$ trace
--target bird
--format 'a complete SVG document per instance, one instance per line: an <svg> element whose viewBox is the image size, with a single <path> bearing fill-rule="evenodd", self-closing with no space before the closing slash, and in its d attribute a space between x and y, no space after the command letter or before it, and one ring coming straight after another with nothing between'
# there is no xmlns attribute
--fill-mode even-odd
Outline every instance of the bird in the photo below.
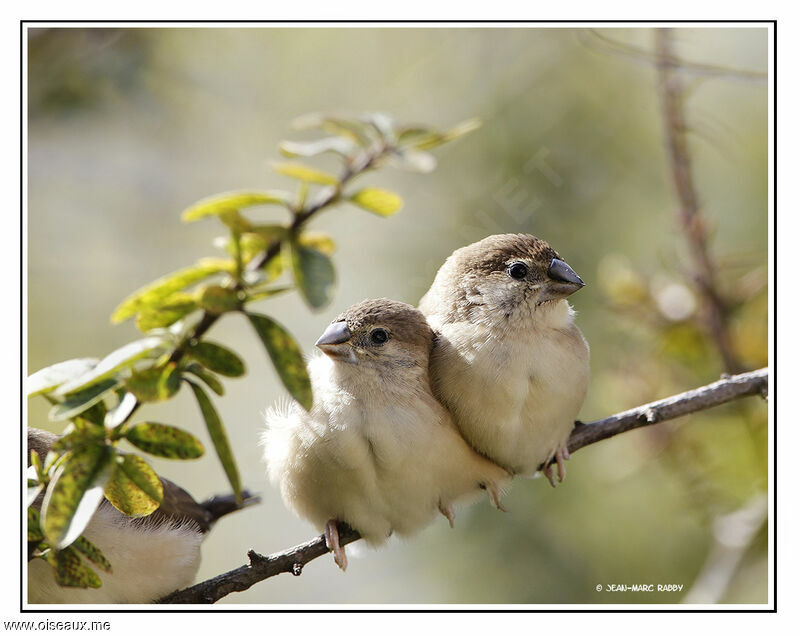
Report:
<svg viewBox="0 0 800 636"><path fill-rule="evenodd" d="M307 362L314 398L310 412L295 402L269 408L262 442L269 480L279 488L285 506L323 531L328 549L343 572L347 567L347 556L339 541L337 523L346 523L372 547L384 544L392 533L407 538L429 524L440 511L453 526L454 504L485 488L493 505L501 509L502 488L510 479L509 473L474 451L461 437L446 409L434 398L429 385L429 357L435 336L422 315L414 306L381 297L357 303L333 320L315 344L322 351Z"/></svg>
<svg viewBox="0 0 800 636"><path fill-rule="evenodd" d="M32 604L94 604L152 603L172 592L190 585L194 579L201 561L200 544L220 517L258 502L260 498L245 491L239 504L233 495L214 496L202 502L195 501L189 493L171 481L160 477L163 489L163 500L159 508L146 517L132 518L116 509L106 498L102 500L82 535L100 549L111 565L111 572L96 571L103 584L98 588L61 587L56 581L52 567L39 558L31 558L29 545L28 580L28 602ZM30 451L35 450L42 459L60 437L47 431L28 427L28 461L30 465ZM34 506L40 507L44 496L40 495Z"/></svg>
<svg viewBox="0 0 800 636"><path fill-rule="evenodd" d="M589 380L589 345L574 320L575 313L566 299L586 284L546 241L529 234L496 234L454 251L438 271L431 286L417 305L436 333L436 344L431 356L431 386L436 397L448 408L464 438L478 451L516 476L534 476L540 467L552 486L556 486L552 463L556 462L559 483L566 477L565 461L569 458L567 442L587 392Z"/></svg>

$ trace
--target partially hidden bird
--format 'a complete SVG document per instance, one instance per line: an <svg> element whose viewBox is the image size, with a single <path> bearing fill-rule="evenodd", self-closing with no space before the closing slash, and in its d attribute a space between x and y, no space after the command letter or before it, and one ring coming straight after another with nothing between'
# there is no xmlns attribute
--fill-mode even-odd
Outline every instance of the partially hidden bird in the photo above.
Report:
<svg viewBox="0 0 800 636"><path fill-rule="evenodd" d="M364 301L347 309L327 327L315 344L323 352L310 360L308 365L314 396L313 408L307 412L297 402L268 409L262 441L269 479L278 487L286 506L321 530L337 565L344 571L348 558L339 540L337 523L343 522L354 529L373 547L384 543L392 533L406 538L428 525L440 511L453 525L454 505L485 488L491 501L500 509L501 488L510 480L508 472L475 452L460 435L446 409L434 398L429 385L429 357L435 335L416 307L384 298Z"/></svg>
<svg viewBox="0 0 800 636"><path fill-rule="evenodd" d="M28 575L28 603L65 604L152 603L174 591L190 585L194 579L201 561L200 544L219 518L258 502L260 498L245 491L241 503L232 495L215 496L198 503L188 492L169 480L161 478L164 499L158 508L148 516L133 518L119 511L106 499L102 500L82 535L100 549L111 565L111 572L97 571L102 583L100 588L61 587L56 581L52 567L39 558L32 558L29 550ZM28 427L28 455L34 449L43 459L58 438L54 433ZM41 495L33 506L40 507L43 499Z"/></svg>
<svg viewBox="0 0 800 636"><path fill-rule="evenodd" d="M589 377L589 347L574 319L575 313L565 298L584 287L584 282L547 242L529 234L504 234L491 236L455 251L438 270L431 287L418 304L437 336L431 359L431 383L433 391L451 413L462 435L476 450L516 475L533 476L541 465L551 485L556 485L552 465L556 463L559 482L566 476L565 462L569 457L567 442L587 392Z"/></svg>

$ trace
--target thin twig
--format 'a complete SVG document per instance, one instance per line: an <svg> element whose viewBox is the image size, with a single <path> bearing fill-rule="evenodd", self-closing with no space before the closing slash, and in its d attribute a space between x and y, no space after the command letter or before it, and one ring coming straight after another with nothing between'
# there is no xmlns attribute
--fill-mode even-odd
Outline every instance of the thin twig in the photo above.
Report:
<svg viewBox="0 0 800 636"><path fill-rule="evenodd" d="M305 209L297 211L292 222L288 228L289 235L294 236L316 214L323 209L336 202L341 196L343 187L355 177L372 168L380 158L391 153L393 149L386 144L380 143L360 153L353 161L348 161L337 185L321 192L321 196ZM188 343L198 340L214 325L222 315L204 311L200 319L170 356L170 362L176 363L180 361L185 354ZM275 240L263 251L247 264L246 268L248 272L256 271L280 254L282 240Z"/></svg>
<svg viewBox="0 0 800 636"><path fill-rule="evenodd" d="M760 71L749 70L688 61L673 55L670 60L675 70L683 74L690 74L708 77L719 77L739 80L765 82L767 78L767 73ZM594 44L599 44L599 49L650 65L657 61L658 56L646 49L615 40L605 36L595 29L587 29L576 32L580 41L590 47ZM584 36L584 32L589 34L594 41Z"/></svg>
<svg viewBox="0 0 800 636"><path fill-rule="evenodd" d="M706 325L720 355L725 369L729 373L738 372L741 367L734 353L727 327L727 307L718 289L713 266L708 249L708 231L701 214L693 178L691 160L686 141L687 128L684 111L684 89L680 78L676 72L677 65L672 48L672 34L670 29L655 29L658 72L665 132L674 186L680 203L678 211L682 229L687 239L693 264L692 273L694 281L703 301Z"/></svg>
<svg viewBox="0 0 800 636"><path fill-rule="evenodd" d="M591 423L578 425L573 431L567 446L571 452L602 440L633 429L653 424L717 406L735 399L753 395L768 396L768 368L758 370L731 377L726 377L714 383L632 409ZM328 552L324 537L320 535L312 540L266 557L251 550L247 553L251 563L161 598L158 603L183 604L187 603L204 604L213 603L233 592L246 590L256 583L284 572L291 572L298 576L306 564ZM339 527L340 545L346 545L361 538L358 532L340 522Z"/></svg>

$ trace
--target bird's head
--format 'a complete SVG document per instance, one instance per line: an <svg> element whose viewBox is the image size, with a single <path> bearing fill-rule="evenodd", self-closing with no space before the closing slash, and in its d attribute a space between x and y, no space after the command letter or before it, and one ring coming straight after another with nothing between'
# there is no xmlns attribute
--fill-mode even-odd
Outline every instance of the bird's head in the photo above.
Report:
<svg viewBox="0 0 800 636"><path fill-rule="evenodd" d="M491 236L455 251L441 268L431 289L420 305L426 314L442 313L433 308L436 303L444 305L447 311L483 322L528 317L540 307L567 297L584 286L584 282L547 242L528 234L503 234Z"/></svg>
<svg viewBox="0 0 800 636"><path fill-rule="evenodd" d="M352 371L359 373L375 373L383 377L416 369L426 372L434 334L420 311L405 303L383 298L363 301L346 310L331 323L315 344L338 365L352 366Z"/></svg>

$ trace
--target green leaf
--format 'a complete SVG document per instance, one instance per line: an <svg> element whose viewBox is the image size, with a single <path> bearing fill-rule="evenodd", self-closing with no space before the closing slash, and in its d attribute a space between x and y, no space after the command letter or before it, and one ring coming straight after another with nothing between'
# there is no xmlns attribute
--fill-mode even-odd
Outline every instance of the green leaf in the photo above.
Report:
<svg viewBox="0 0 800 636"><path fill-rule="evenodd" d="M181 217L184 222L189 222L210 216L223 214L227 212L236 211L253 206L275 204L286 206L291 205L292 197L291 193L280 191L242 191L240 192L229 192L213 196L202 200L183 211Z"/></svg>
<svg viewBox="0 0 800 636"><path fill-rule="evenodd" d="M160 402L170 398L180 389L180 374L175 363L168 363L134 372L125 382L125 386L128 391L134 394L139 402Z"/></svg>
<svg viewBox="0 0 800 636"><path fill-rule="evenodd" d="M350 139L341 137L329 137L310 142L305 142L283 141L279 144L279 150L283 155L291 158L300 156L305 157L315 156L327 152L332 152L346 157L354 153L357 149L357 145Z"/></svg>
<svg viewBox="0 0 800 636"><path fill-rule="evenodd" d="M211 372L196 362L191 362L186 366L185 371L191 373L200 379L219 396L223 396L225 392L224 387L218 378Z"/></svg>
<svg viewBox="0 0 800 636"><path fill-rule="evenodd" d="M251 302L274 296L294 289L294 286L290 285L281 285L283 286L267 287L255 287L248 290L247 302Z"/></svg>
<svg viewBox="0 0 800 636"><path fill-rule="evenodd" d="M138 290L124 300L114 311L111 318L112 323L119 323L144 310L153 310L158 309L165 305L173 294L201 281L209 277L223 273L233 273L236 269L235 263L227 259L204 258L194 265L169 274Z"/></svg>
<svg viewBox="0 0 800 636"><path fill-rule="evenodd" d="M26 387L28 397L51 391L64 383L84 374L93 368L98 362L98 358L81 358L64 361L39 370L27 378Z"/></svg>
<svg viewBox="0 0 800 636"><path fill-rule="evenodd" d="M297 242L301 245L318 250L324 254L329 255L333 254L336 248L336 245L333 239L325 233L313 231L306 231L298 237Z"/></svg>
<svg viewBox="0 0 800 636"><path fill-rule="evenodd" d="M240 476L235 461L223 424L215 408L202 387L190 380L187 380L194 393L216 451L228 479L232 487L237 502L241 504L242 498Z"/></svg>
<svg viewBox="0 0 800 636"><path fill-rule="evenodd" d="M45 539L40 526L40 511L32 507L28 507L27 512L27 541L32 542L40 542Z"/></svg>
<svg viewBox="0 0 800 636"><path fill-rule="evenodd" d="M380 216L387 217L392 215L399 211L402 206L403 202L401 197L394 193L380 188L371 187L363 189L350 196L350 201L363 208Z"/></svg>
<svg viewBox="0 0 800 636"><path fill-rule="evenodd" d="M180 292L170 297L168 304L163 305L156 309L143 309L137 316L135 322L137 328L141 331L145 333L153 329L164 328L173 324L199 308L197 300L193 298L192 294ZM177 297L186 298L186 300L178 300Z"/></svg>
<svg viewBox="0 0 800 636"><path fill-rule="evenodd" d="M296 118L292 123L293 128L301 130L312 128L320 128L328 133L349 139L360 145L368 145L372 140L367 127L362 122L338 117L327 116L315 113L311 113Z"/></svg>
<svg viewBox="0 0 800 636"><path fill-rule="evenodd" d="M70 547L55 552L49 551L46 560L56 569L56 581L61 587L100 588L102 583L99 577L81 558L77 551Z"/></svg>
<svg viewBox="0 0 800 636"><path fill-rule="evenodd" d="M93 445L74 451L70 451L62 464L58 468L45 496L42 506L42 526L47 542L57 549L62 549L74 541L83 531L94 513L102 498L103 488L108 479L115 453L113 447L102 445Z"/></svg>
<svg viewBox="0 0 800 636"><path fill-rule="evenodd" d="M262 250L267 247L272 243L284 240L288 235L288 229L286 226L273 224L265 224L253 226L249 232L250 234L254 234L261 238L263 242Z"/></svg>
<svg viewBox="0 0 800 636"><path fill-rule="evenodd" d="M252 232L244 232L239 237L239 247L243 264L247 264L256 256L262 252L267 248L267 244L261 236ZM235 256L235 246L232 238L224 238L225 249L233 256Z"/></svg>
<svg viewBox="0 0 800 636"><path fill-rule="evenodd" d="M179 428L154 422L148 422L135 425L127 431L124 437L135 446L150 454L171 459L192 459L200 457L204 454L204 448L200 441L191 434Z"/></svg>
<svg viewBox="0 0 800 636"><path fill-rule="evenodd" d="M443 144L454 140L478 128L482 125L481 120L477 118L473 118L459 123L449 129L442 132L431 131L429 134L421 136L413 140L410 145L419 150L428 150Z"/></svg>
<svg viewBox="0 0 800 636"><path fill-rule="evenodd" d="M113 506L128 516L137 517L147 516L156 510L160 506L163 499L163 486L158 476L144 459L137 455L120 453L114 466L114 470L105 487L105 496Z"/></svg>
<svg viewBox="0 0 800 636"><path fill-rule="evenodd" d="M116 406L107 413L104 422L105 427L112 429L124 423L133 412L137 405L138 401L133 393L129 392L125 392Z"/></svg>
<svg viewBox="0 0 800 636"><path fill-rule="evenodd" d="M51 450L60 454L69 451L75 451L90 446L103 445L105 437L105 430L103 426L86 425L83 423L72 422L67 428L64 434L52 444Z"/></svg>
<svg viewBox="0 0 800 636"><path fill-rule="evenodd" d="M248 318L262 342L286 389L307 411L313 406L313 395L310 381L299 345L287 330L271 318L260 314L248 313Z"/></svg>
<svg viewBox="0 0 800 636"><path fill-rule="evenodd" d="M272 162L272 168L276 173L305 182L316 183L326 185L337 185L339 181L337 177L331 174L316 169L301 163L294 163Z"/></svg>
<svg viewBox="0 0 800 636"><path fill-rule="evenodd" d="M100 549L84 537L82 536L77 538L71 547L84 555L84 556L107 572L111 572L112 568L110 563L105 557Z"/></svg>
<svg viewBox="0 0 800 636"><path fill-rule="evenodd" d="M88 427L102 430L105 416L107 412L107 408L105 403L102 399L96 402L89 408L80 412L79 417L73 418L73 421L79 422L83 425Z"/></svg>
<svg viewBox="0 0 800 636"><path fill-rule="evenodd" d="M50 411L48 415L50 420L55 421L60 421L73 418L95 405L120 384L116 378L107 378L109 379L101 380L85 389L68 394L64 402L55 405Z"/></svg>
<svg viewBox="0 0 800 636"><path fill-rule="evenodd" d="M320 309L329 303L333 296L335 285L335 276L333 264L328 256L320 251L295 242L283 244L288 248L288 255L295 282L303 297L312 309Z"/></svg>
<svg viewBox="0 0 800 636"><path fill-rule="evenodd" d="M245 366L243 361L232 351L220 345L206 341L202 341L190 347L187 351L187 355L198 362L205 367L212 371L228 377L237 377L242 376L245 372Z"/></svg>
<svg viewBox="0 0 800 636"><path fill-rule="evenodd" d="M241 302L238 292L234 289L213 285L204 288L200 296L200 305L208 312L219 315L230 311L234 311L240 308Z"/></svg>
<svg viewBox="0 0 800 636"><path fill-rule="evenodd" d="M108 378L124 367L129 366L141 359L161 351L166 345L165 339L160 336L151 336L127 344L111 353L104 358L91 370L69 382L61 385L56 393L61 396L86 389L100 381Z"/></svg>

